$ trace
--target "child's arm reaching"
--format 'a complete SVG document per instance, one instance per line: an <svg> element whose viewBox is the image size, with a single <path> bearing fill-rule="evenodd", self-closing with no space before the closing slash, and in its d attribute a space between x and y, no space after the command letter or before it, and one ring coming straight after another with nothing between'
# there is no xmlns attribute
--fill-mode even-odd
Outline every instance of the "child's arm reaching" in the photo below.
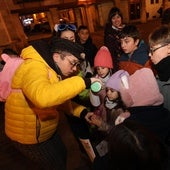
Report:
<svg viewBox="0 0 170 170"><path fill-rule="evenodd" d="M98 127L98 130L103 131L108 131L109 130L111 126L106 122L102 120L101 116L99 116L93 113L90 117L90 121L87 121L92 125L94 125Z"/></svg>
<svg viewBox="0 0 170 170"><path fill-rule="evenodd" d="M122 113L117 117L117 119L115 121L115 125L117 125L121 123L127 118L130 116L130 112L126 111Z"/></svg>
<svg viewBox="0 0 170 170"><path fill-rule="evenodd" d="M92 118L91 116L91 120L93 124L94 125L95 125L100 128L102 124L103 121L101 117L95 114L93 114Z"/></svg>
<svg viewBox="0 0 170 170"><path fill-rule="evenodd" d="M96 113L93 112L88 112L86 116L85 117L86 121L92 125L97 125L95 126L100 127L102 123L102 121L101 117L100 117L94 114Z"/></svg>

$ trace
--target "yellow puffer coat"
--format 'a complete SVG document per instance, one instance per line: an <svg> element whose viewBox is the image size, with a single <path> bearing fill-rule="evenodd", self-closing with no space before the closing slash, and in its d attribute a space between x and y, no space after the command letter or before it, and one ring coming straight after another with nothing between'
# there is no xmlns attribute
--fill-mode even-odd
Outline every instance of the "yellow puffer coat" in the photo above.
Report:
<svg viewBox="0 0 170 170"><path fill-rule="evenodd" d="M59 116L58 112L56 110L61 110L67 113L71 113L78 117L85 108L84 107L71 102L69 99L73 98L83 90L85 89L85 85L84 81L81 77L77 76L65 79L60 81L60 76L52 69L49 66L45 61L33 47L30 46L22 50L21 56L24 60L17 70L13 78L12 85L13 90L7 99L5 106L5 131L7 136L11 139L15 141L19 142L23 144L35 144L39 142L42 142L48 139L53 135L56 130L58 122Z"/></svg>

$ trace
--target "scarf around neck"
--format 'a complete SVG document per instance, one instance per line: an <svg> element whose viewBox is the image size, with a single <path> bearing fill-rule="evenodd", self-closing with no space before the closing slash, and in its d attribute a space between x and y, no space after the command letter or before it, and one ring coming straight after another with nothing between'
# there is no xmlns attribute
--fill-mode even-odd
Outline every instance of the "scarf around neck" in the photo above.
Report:
<svg viewBox="0 0 170 170"><path fill-rule="evenodd" d="M154 65L154 67L157 72L158 76L161 81L168 81L170 77L170 56L167 56L167 57L161 60L158 64Z"/></svg>

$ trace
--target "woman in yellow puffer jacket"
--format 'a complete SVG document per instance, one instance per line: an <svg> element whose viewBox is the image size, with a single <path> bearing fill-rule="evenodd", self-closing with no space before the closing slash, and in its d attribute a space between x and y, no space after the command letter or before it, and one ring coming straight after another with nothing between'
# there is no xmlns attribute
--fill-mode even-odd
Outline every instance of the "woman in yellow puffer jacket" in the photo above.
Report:
<svg viewBox="0 0 170 170"><path fill-rule="evenodd" d="M65 170L66 166L66 154L65 147L60 138L56 132L58 123L59 116L58 111L66 112L78 117L84 118L87 113L87 109L84 107L70 101L70 99L74 97L87 87L88 89L91 83L97 80L93 78L89 79L84 79L78 76L68 77L76 71L81 59L83 49L77 44L68 40L62 39L54 39L51 44L51 47L47 46L47 42L43 41L36 42L22 50L21 56L25 61L19 66L14 75L12 82L12 91L7 100L5 106L5 130L6 134L14 145L24 154L39 164L45 169Z"/></svg>

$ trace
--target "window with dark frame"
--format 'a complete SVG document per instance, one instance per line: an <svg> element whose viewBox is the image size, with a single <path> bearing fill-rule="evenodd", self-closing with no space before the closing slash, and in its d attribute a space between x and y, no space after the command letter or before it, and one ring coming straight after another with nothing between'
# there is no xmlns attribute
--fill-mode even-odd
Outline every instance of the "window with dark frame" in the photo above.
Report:
<svg viewBox="0 0 170 170"><path fill-rule="evenodd" d="M154 4L154 0L151 0L150 3L150 4Z"/></svg>
<svg viewBox="0 0 170 170"><path fill-rule="evenodd" d="M41 33L51 33L51 30L47 16L48 15L44 12L39 13L29 14L24 15L20 15L19 18L23 27L24 31L26 34L27 35L33 35Z"/></svg>

